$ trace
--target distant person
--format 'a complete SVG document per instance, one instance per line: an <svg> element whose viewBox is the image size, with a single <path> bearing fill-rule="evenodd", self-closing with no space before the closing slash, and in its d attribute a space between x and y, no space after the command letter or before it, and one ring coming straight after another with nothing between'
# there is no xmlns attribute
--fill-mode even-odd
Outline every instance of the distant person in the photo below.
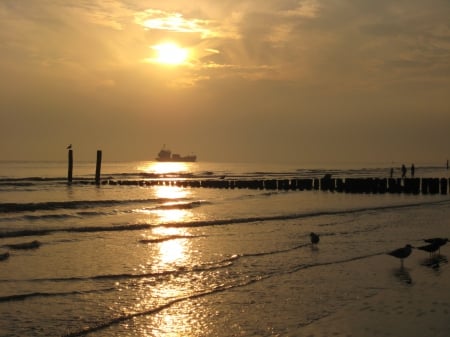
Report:
<svg viewBox="0 0 450 337"><path fill-rule="evenodd" d="M407 170L405 165L403 164L401 168L402 176L402 178L405 178Z"/></svg>
<svg viewBox="0 0 450 337"><path fill-rule="evenodd" d="M394 170L392 167L390 170L390 178L393 178Z"/></svg>
<svg viewBox="0 0 450 337"><path fill-rule="evenodd" d="M411 166L411 177L414 177L415 171L415 167L413 163Z"/></svg>
<svg viewBox="0 0 450 337"><path fill-rule="evenodd" d="M446 167L448 171L449 168L449 160L447 160Z"/></svg>

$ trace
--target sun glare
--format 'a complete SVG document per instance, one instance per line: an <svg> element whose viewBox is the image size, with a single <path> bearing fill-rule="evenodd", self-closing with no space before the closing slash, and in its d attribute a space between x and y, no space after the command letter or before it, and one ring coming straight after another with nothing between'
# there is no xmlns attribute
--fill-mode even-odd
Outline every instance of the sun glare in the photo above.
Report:
<svg viewBox="0 0 450 337"><path fill-rule="evenodd" d="M180 47L174 43L164 43L162 44L156 45L152 47L156 52L156 58L153 60L158 63L170 65L179 65L185 63L188 58L188 50L184 48Z"/></svg>

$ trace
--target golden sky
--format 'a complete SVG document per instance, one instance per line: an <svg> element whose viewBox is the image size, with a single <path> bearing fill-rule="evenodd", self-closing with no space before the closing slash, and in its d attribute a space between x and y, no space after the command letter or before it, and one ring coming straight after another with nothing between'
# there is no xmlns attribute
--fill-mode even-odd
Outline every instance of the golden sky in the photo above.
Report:
<svg viewBox="0 0 450 337"><path fill-rule="evenodd" d="M103 160L153 160L163 143L184 154L195 152L201 161L254 161L314 163L353 162L412 162L443 163L450 155L450 2L442 0L375 1L371 0L241 0L154 1L144 0L1 0L0 6L0 160L66 160L66 144L73 143L76 159L95 160L96 149L103 149Z"/></svg>

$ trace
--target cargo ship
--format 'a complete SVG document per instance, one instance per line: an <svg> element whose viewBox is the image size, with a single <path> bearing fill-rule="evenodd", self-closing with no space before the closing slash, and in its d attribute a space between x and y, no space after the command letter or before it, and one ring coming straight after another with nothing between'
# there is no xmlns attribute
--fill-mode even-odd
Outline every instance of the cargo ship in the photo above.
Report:
<svg viewBox="0 0 450 337"><path fill-rule="evenodd" d="M172 153L171 150L165 148L165 145L159 152L157 157L155 159L156 161L163 162L196 162L197 158L196 155L192 155L182 156L180 154Z"/></svg>

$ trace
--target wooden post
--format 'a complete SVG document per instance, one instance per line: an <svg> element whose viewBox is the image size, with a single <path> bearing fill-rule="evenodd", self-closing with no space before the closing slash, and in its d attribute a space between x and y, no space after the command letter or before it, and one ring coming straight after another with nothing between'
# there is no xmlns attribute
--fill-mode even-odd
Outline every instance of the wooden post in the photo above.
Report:
<svg viewBox="0 0 450 337"><path fill-rule="evenodd" d="M448 183L447 179L443 178L441 178L441 194L446 195L447 193L447 181Z"/></svg>
<svg viewBox="0 0 450 337"><path fill-rule="evenodd" d="M97 157L96 166L95 181L96 185L100 185L101 166L102 156L102 152L101 150L97 150Z"/></svg>
<svg viewBox="0 0 450 337"><path fill-rule="evenodd" d="M68 175L67 180L68 184L71 184L72 182L73 164L73 150L71 149L69 149L68 154Z"/></svg>

